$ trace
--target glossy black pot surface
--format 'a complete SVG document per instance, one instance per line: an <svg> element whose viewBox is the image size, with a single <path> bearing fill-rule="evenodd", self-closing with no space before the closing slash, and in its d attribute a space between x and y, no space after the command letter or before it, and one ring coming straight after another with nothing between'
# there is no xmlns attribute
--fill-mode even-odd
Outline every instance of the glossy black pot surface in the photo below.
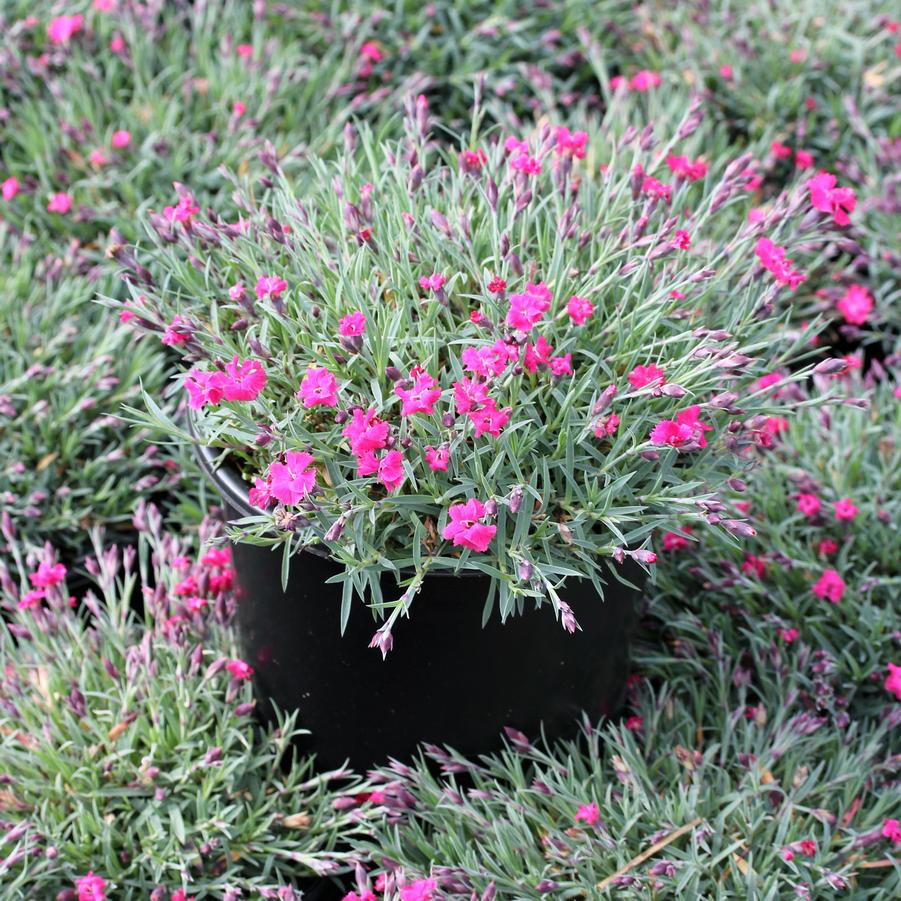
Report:
<svg viewBox="0 0 901 901"><path fill-rule="evenodd" d="M281 589L281 552L239 543L232 550L238 585L237 626L244 657L255 669L255 687L265 712L270 700L284 710L299 710L300 724L311 732L301 747L317 754L319 768L335 768L347 761L362 770L392 758L410 758L420 741L449 745L469 755L500 748L503 726L511 726L535 738L543 725L549 738L575 733L582 710L595 719L616 714L622 705L629 668L629 640L635 624L638 592L611 580L601 601L588 581L569 580L564 594L582 629L571 635L558 624L549 605L510 617L504 625L496 612L483 628L481 621L488 577L430 574L412 604L410 619L401 619L394 628L394 647L386 659L368 646L379 621L358 601L342 636L340 629L341 585L325 583L342 568L329 558L309 551L294 555L286 592ZM229 520L251 514L243 481L227 468L213 470L213 451L199 449L201 462L220 490ZM382 582L386 598L398 594L392 575ZM639 586L643 584L643 572L635 565L625 572Z"/></svg>

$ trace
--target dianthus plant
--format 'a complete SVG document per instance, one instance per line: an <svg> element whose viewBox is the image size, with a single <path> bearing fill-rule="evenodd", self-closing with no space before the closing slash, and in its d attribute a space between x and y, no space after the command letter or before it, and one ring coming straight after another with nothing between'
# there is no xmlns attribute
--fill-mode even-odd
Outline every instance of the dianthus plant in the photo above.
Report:
<svg viewBox="0 0 901 901"><path fill-rule="evenodd" d="M590 578L599 593L626 557L652 565L654 534L684 520L711 522L740 535L751 527L720 517L716 491L741 468L744 449L761 440L774 393L756 384L759 377L789 370L805 342L772 316L774 296L802 282L804 263L788 258L799 238L807 199L799 188L777 199L763 217L735 228L719 213L740 197L750 178L746 159L690 159L699 115L695 104L665 143L612 115L586 132L548 126L533 134L479 133L478 122L457 152L433 142L429 113L422 98L407 105L405 139L381 144L366 129L346 132L344 153L336 162L312 161L313 177L301 187L284 177L261 194L244 189L238 223L201 211L186 192L168 215L150 217L152 243L143 260L164 279L137 284L131 303L137 327L160 334L187 362L180 386L190 406L196 435L244 475L256 514L243 517L236 528L241 541L284 545L286 555L316 543L345 566L345 617L355 594L366 598L393 622L407 611L430 569L476 570L492 578L487 607L497 604L503 617L535 600L548 600L565 627L576 628L561 588L567 578ZM387 570L397 575L399 597L382 599L378 578ZM817 236L806 235L805 252L816 246Z"/></svg>

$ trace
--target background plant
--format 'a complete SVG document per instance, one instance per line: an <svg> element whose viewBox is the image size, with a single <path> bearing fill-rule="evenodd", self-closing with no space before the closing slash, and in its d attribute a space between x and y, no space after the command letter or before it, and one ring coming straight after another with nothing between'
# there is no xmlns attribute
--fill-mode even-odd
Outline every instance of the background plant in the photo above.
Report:
<svg viewBox="0 0 901 901"><path fill-rule="evenodd" d="M157 510L147 505L138 512L142 530L139 546L123 551L96 543L96 557L89 565L97 586L68 604L68 588L51 548L26 558L20 550L21 580L1 569L3 621L0 633L4 670L0 687L0 876L6 898L52 897L91 870L102 875L113 898L165 897L183 887L197 899L253 891L263 897L296 898L311 878L346 869L347 853L337 843L365 826L365 813L354 798L365 786L348 772L313 773L311 758L296 756L294 717L284 718L279 728L262 731L253 724L251 692L240 670L228 670L236 656L228 624L234 605L227 551L209 548L219 528L204 523L195 541L163 531ZM129 609L134 593L143 596L147 614L141 623ZM44 596L34 599L35 583L24 571L38 572L42 563ZM348 798L342 809L333 803L339 795Z"/></svg>

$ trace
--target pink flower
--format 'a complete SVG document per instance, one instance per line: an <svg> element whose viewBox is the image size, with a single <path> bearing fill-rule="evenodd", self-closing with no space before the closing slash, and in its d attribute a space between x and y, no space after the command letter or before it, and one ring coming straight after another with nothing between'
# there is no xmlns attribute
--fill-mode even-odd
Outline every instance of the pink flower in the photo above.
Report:
<svg viewBox="0 0 901 901"><path fill-rule="evenodd" d="M496 276L491 279L487 286L487 290L491 293L496 294L501 294L507 289L507 284L505 280Z"/></svg>
<svg viewBox="0 0 901 901"><path fill-rule="evenodd" d="M594 430L594 436L601 439L613 436L616 432L620 423L620 417L614 413L605 417L601 417L596 424Z"/></svg>
<svg viewBox="0 0 901 901"><path fill-rule="evenodd" d="M783 859L787 862L791 862L794 858L794 851L789 847L787 847L782 850L781 855Z"/></svg>
<svg viewBox="0 0 901 901"><path fill-rule="evenodd" d="M779 285L789 285L793 291L806 279L806 275L802 273L797 269L792 268L793 260L786 258L784 248L777 245L768 238L760 237L755 247L755 252L764 268L771 272Z"/></svg>
<svg viewBox="0 0 901 901"><path fill-rule="evenodd" d="M827 599L837 605L842 598L847 585L836 570L828 568L812 586L812 590L815 595L823 599Z"/></svg>
<svg viewBox="0 0 901 901"><path fill-rule="evenodd" d="M574 817L574 822L584 822L587 826L592 826L596 824L600 821L600 811L596 803L580 805Z"/></svg>
<svg viewBox="0 0 901 901"><path fill-rule="evenodd" d="M506 318L506 324L515 329L526 332L530 330L540 319L550 306L552 295L543 281L537 285L528 282L525 292L521 294L512 294L509 299L510 306Z"/></svg>
<svg viewBox="0 0 901 901"><path fill-rule="evenodd" d="M399 450L391 450L379 461L377 479L391 492L397 489L403 482L405 478L405 474L403 464L403 453Z"/></svg>
<svg viewBox="0 0 901 901"><path fill-rule="evenodd" d="M436 292L442 288L446 282L446 279L444 275L438 273L434 273L429 276L422 276L419 280L420 287L425 290L430 290Z"/></svg>
<svg viewBox="0 0 901 901"><path fill-rule="evenodd" d="M383 54L377 43L373 41L367 41L360 47L359 55L364 58L377 63L383 59Z"/></svg>
<svg viewBox="0 0 901 901"><path fill-rule="evenodd" d="M583 325L586 321L592 317L594 310L593 305L590 300L573 295L567 303L567 313L572 321L577 325Z"/></svg>
<svg viewBox="0 0 901 901"><path fill-rule="evenodd" d="M236 52L239 58L246 60L252 57L253 53L253 44L243 43L236 46Z"/></svg>
<svg viewBox="0 0 901 901"><path fill-rule="evenodd" d="M116 149L122 149L127 147L131 144L132 137L129 131L125 130L118 130L113 133L111 140L111 146Z"/></svg>
<svg viewBox="0 0 901 901"><path fill-rule="evenodd" d="M255 478L253 486L249 489L248 496L249 502L252 506L264 509L268 508L272 500L269 481L261 478Z"/></svg>
<svg viewBox="0 0 901 901"><path fill-rule="evenodd" d="M530 342L526 344L523 362L524 367L528 372L534 373L540 365L550 366L552 348L543 335L538 337L534 345Z"/></svg>
<svg viewBox="0 0 901 901"><path fill-rule="evenodd" d="M106 881L101 877L96 875L90 870L87 875L78 878L75 882L75 886L78 893L77 897L79 901L105 901L106 897L105 891L106 887Z"/></svg>
<svg viewBox="0 0 901 901"><path fill-rule="evenodd" d="M661 84L661 77L657 72L646 70L641 70L629 80L628 85L629 89L633 91L644 92Z"/></svg>
<svg viewBox="0 0 901 901"><path fill-rule="evenodd" d="M573 373L571 358L571 352L561 356L552 357L549 362L549 368L554 376L561 376Z"/></svg>
<svg viewBox="0 0 901 901"><path fill-rule="evenodd" d="M243 283L237 282L228 289L229 296L232 301L239 302L246 298L246 289Z"/></svg>
<svg viewBox="0 0 901 901"><path fill-rule="evenodd" d="M888 663L888 674L885 679L884 686L885 690L894 694L899 701L901 701L901 666L890 663Z"/></svg>
<svg viewBox="0 0 901 901"><path fill-rule="evenodd" d="M52 213L67 214L71 209L73 201L70 195L64 192L58 192L51 195L47 205L47 210Z"/></svg>
<svg viewBox="0 0 901 901"><path fill-rule="evenodd" d="M47 34L53 44L66 44L77 33L82 30L84 21L83 17L80 13L75 15L61 15L56 17L51 20L47 28Z"/></svg>
<svg viewBox="0 0 901 901"><path fill-rule="evenodd" d="M241 117L247 112L247 107L245 103L241 101L235 100L232 106L232 114L237 118Z"/></svg>
<svg viewBox="0 0 901 901"><path fill-rule="evenodd" d="M240 659L231 659L226 663L225 668L235 679L242 680L246 680L250 679L254 671L251 665Z"/></svg>
<svg viewBox="0 0 901 901"><path fill-rule="evenodd" d="M771 144L771 151L776 159L788 159L792 156L792 151L790 147L778 141L773 141Z"/></svg>
<svg viewBox="0 0 901 901"><path fill-rule="evenodd" d="M509 164L512 169L527 175L536 175L540 173L542 168L541 161L535 157L533 157L527 153L519 153L510 158Z"/></svg>
<svg viewBox="0 0 901 901"><path fill-rule="evenodd" d="M2 196L5 201L10 201L20 192L20 183L16 177L10 176L3 181L0 190L2 190Z"/></svg>
<svg viewBox="0 0 901 901"><path fill-rule="evenodd" d="M676 248L686 250L691 247L691 236L685 229L678 229L675 233L672 243Z"/></svg>
<svg viewBox="0 0 901 901"><path fill-rule="evenodd" d="M222 388L225 399L229 401L245 401L254 400L262 390L267 381L267 375L260 361L250 359L240 362L236 354L232 361L226 364Z"/></svg>
<svg viewBox="0 0 901 901"><path fill-rule="evenodd" d="M433 879L418 879L406 886L399 889L399 892L401 901L431 901L435 896L434 894L437 889L437 882Z"/></svg>
<svg viewBox="0 0 901 901"><path fill-rule="evenodd" d="M29 609L36 606L39 606L42 599L46 598L47 594L46 590L42 589L33 589L28 591L22 596L17 605L19 609Z"/></svg>
<svg viewBox="0 0 901 901"><path fill-rule="evenodd" d="M218 371L208 372L194 368L187 375L184 382L184 386L189 395L189 408L194 409L201 409L205 404L216 405L220 403L224 396L224 387L225 377L224 373Z"/></svg>
<svg viewBox="0 0 901 901"><path fill-rule="evenodd" d="M645 193L669 203L672 197L672 186L664 184L657 179L650 176L646 176L643 181L640 189Z"/></svg>
<svg viewBox="0 0 901 901"><path fill-rule="evenodd" d="M563 126L559 126L556 130L556 146L555 151L558 155L567 156L572 156L579 159L583 159L585 155L588 135L585 131L578 131L571 133L569 129Z"/></svg>
<svg viewBox="0 0 901 901"><path fill-rule="evenodd" d="M488 398L484 406L479 411L471 411L467 414L475 427L475 437L479 437L487 432L493 437L498 437L501 431L509 420L511 408L497 409L494 398Z"/></svg>
<svg viewBox="0 0 901 901"><path fill-rule="evenodd" d="M425 447L425 455L429 466L432 471L447 471L449 460L449 449L445 444L437 448L430 445Z"/></svg>
<svg viewBox="0 0 901 901"><path fill-rule="evenodd" d="M720 76L726 80L731 80L733 77L733 69L729 64L724 64L719 67L719 72Z"/></svg>
<svg viewBox="0 0 901 901"><path fill-rule="evenodd" d="M689 539L685 536L692 533L692 528L686 525L681 528L681 533L670 531L666 532L663 537L663 547L664 551L671 552L681 551L687 549L690 544Z"/></svg>
<svg viewBox="0 0 901 901"><path fill-rule="evenodd" d="M872 298L866 288L861 285L854 284L848 287L845 293L838 302L837 307L847 323L861 327L865 324L874 306Z"/></svg>
<svg viewBox="0 0 901 901"><path fill-rule="evenodd" d="M830 538L820 540L817 546L818 553L822 556L829 556L837 552L839 548L839 546L837 542Z"/></svg>
<svg viewBox="0 0 901 901"><path fill-rule="evenodd" d="M796 505L796 509L808 518L813 518L819 514L822 505L820 500L816 494L802 492L798 496Z"/></svg>
<svg viewBox="0 0 901 901"><path fill-rule="evenodd" d="M473 498L463 503L453 505L447 510L450 520L444 528L442 534L445 539L452 540L453 546L461 546L479 552L485 552L496 533L496 526L484 524L479 521L485 516L485 505L477 499Z"/></svg>
<svg viewBox="0 0 901 901"><path fill-rule="evenodd" d="M704 177L707 172L707 165L703 160L699 159L692 161L685 155L679 155L669 154L666 159L666 163L673 173L692 182L696 181Z"/></svg>
<svg viewBox="0 0 901 901"><path fill-rule="evenodd" d="M35 572L29 574L28 578L36 588L48 588L59 584L64 581L67 573L67 569L64 564L60 563L52 565L46 561L42 561Z"/></svg>
<svg viewBox="0 0 901 901"><path fill-rule="evenodd" d="M192 217L198 213L199 209L192 195L188 194L181 194L175 206L164 206L163 215L170 223L180 222L181 223L187 223L191 221Z"/></svg>
<svg viewBox="0 0 901 901"><path fill-rule="evenodd" d="M628 380L633 389L638 390L647 386L652 385L656 387L660 387L666 383L663 370L655 364L651 363L646 365L640 365L634 368L629 375Z"/></svg>
<svg viewBox="0 0 901 901"><path fill-rule="evenodd" d="M173 892L171 897L171 901L193 901L193 898L187 897L185 889L178 889Z"/></svg>
<svg viewBox="0 0 901 901"><path fill-rule="evenodd" d="M881 831L881 835L889 840L894 844L901 844L901 823L896 819L885 819Z"/></svg>
<svg viewBox="0 0 901 901"><path fill-rule="evenodd" d="M675 420L664 420L658 423L651 432L650 439L652 443L660 445L664 444L676 447L689 443L700 448L706 447L707 443L704 433L713 427L699 421L699 411L698 405L693 405L678 413Z"/></svg>
<svg viewBox="0 0 901 901"><path fill-rule="evenodd" d="M339 332L341 336L348 337L363 335L366 327L366 318L362 311L356 311L340 319L339 326Z"/></svg>
<svg viewBox="0 0 901 901"><path fill-rule="evenodd" d="M461 359L467 369L481 376L498 375L502 374L510 363L518 357L518 349L499 338L494 344L488 347L480 347L472 346L465 348L461 354Z"/></svg>
<svg viewBox="0 0 901 901"><path fill-rule="evenodd" d="M297 396L302 399L304 407L309 408L319 405L334 407L337 405L337 396L338 386L335 377L327 368L310 366L303 378Z"/></svg>
<svg viewBox="0 0 901 901"><path fill-rule="evenodd" d="M192 332L192 326L190 320L185 319L179 315L175 315L171 323L167 326L161 339L162 343L167 346L176 346L190 341Z"/></svg>
<svg viewBox="0 0 901 901"><path fill-rule="evenodd" d="M89 155L89 160L91 164L97 167L107 165L110 161L104 149L93 149Z"/></svg>
<svg viewBox="0 0 901 901"><path fill-rule="evenodd" d="M803 840L798 843L798 847L803 856L810 857L814 857L817 852L817 846L815 841L811 840Z"/></svg>
<svg viewBox="0 0 901 901"><path fill-rule="evenodd" d="M637 714L628 717L625 721L625 728L631 731L636 732L640 731L643 725L643 717ZM657 561L649 561L653 563Z"/></svg>
<svg viewBox="0 0 901 901"><path fill-rule="evenodd" d="M286 290L288 286L285 280L277 276L269 275L271 276L260 276L255 287L257 298L261 300L265 298L276 299Z"/></svg>
<svg viewBox="0 0 901 901"><path fill-rule="evenodd" d="M399 385L395 386L395 394L402 399L401 416L407 416L417 413L433 414L435 403L440 399L441 391L436 380L430 375L426 373L419 373L414 379L412 388L404 388Z"/></svg>
<svg viewBox="0 0 901 901"><path fill-rule="evenodd" d="M799 636L799 630L795 627L791 627L789 628L782 628L779 632L779 637L787 644L793 643Z"/></svg>
<svg viewBox="0 0 901 901"><path fill-rule="evenodd" d="M359 457L386 447L389 431L389 427L387 423L374 416L374 409L370 407L367 411L357 408L353 409L352 417L343 430L342 434L348 438L353 455Z"/></svg>
<svg viewBox="0 0 901 901"><path fill-rule="evenodd" d="M798 169L812 168L814 164L814 158L810 153L801 149L798 149L795 154L795 164Z"/></svg>
<svg viewBox="0 0 901 901"><path fill-rule="evenodd" d="M741 570L748 575L761 579L765 576L766 570L766 561L761 558L751 554L747 554L741 566Z"/></svg>
<svg viewBox="0 0 901 901"><path fill-rule="evenodd" d="M453 383L455 407L459 415L463 415L481 406L488 400L486 383L473 380L472 378L467 377Z"/></svg>
<svg viewBox="0 0 901 901"><path fill-rule="evenodd" d="M834 509L835 518L840 521L851 521L857 516L859 509L850 498L845 498L835 502Z"/></svg>
<svg viewBox="0 0 901 901"><path fill-rule="evenodd" d="M832 214L836 225L845 226L850 223L849 213L854 211L856 204L856 196L853 189L845 187L836 187L837 181L836 175L822 171L805 183L809 193L812 206L820 211Z"/></svg>
<svg viewBox="0 0 901 901"><path fill-rule="evenodd" d="M296 505L314 489L316 481L316 472L312 465L314 457L306 452L287 451L285 463L274 462L270 464L268 472L269 492L280 502L287 505Z"/></svg>
<svg viewBox="0 0 901 901"><path fill-rule="evenodd" d="M110 12L115 11L117 0L94 0L92 5L95 10L99 12ZM177 900L173 898L173 901Z"/></svg>

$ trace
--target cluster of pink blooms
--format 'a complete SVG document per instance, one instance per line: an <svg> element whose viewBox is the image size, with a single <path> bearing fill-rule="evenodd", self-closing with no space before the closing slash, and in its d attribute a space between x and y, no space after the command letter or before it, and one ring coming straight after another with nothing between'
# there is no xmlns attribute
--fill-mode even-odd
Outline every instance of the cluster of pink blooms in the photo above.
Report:
<svg viewBox="0 0 901 901"><path fill-rule="evenodd" d="M641 70L627 80L624 76L614 76L610 81L611 87L615 90L625 86L627 91L636 92L645 92L660 85L662 81L661 76L656 72L648 70Z"/></svg>
<svg viewBox="0 0 901 901"><path fill-rule="evenodd" d="M77 901L107 901L107 884L104 878L90 871L86 875L79 877L75 880L75 890L77 894ZM194 901L184 890L180 888L173 891L170 897L170 901Z"/></svg>
<svg viewBox="0 0 901 901"><path fill-rule="evenodd" d="M687 156L670 154L666 158L666 163L675 175L686 179L691 182L704 178L708 170L707 164L701 158L691 161Z"/></svg>
<svg viewBox="0 0 901 901"><path fill-rule="evenodd" d="M778 284L789 286L793 291L806 279L806 275L792 266L793 260L786 258L785 248L779 246L767 237L759 237L755 247L755 252L762 266L772 274Z"/></svg>
<svg viewBox="0 0 901 901"><path fill-rule="evenodd" d="M180 195L175 205L172 205L164 207L163 214L166 220L171 223L189 223L192 219L200 210L193 196L187 193Z"/></svg>
<svg viewBox="0 0 901 901"><path fill-rule="evenodd" d="M222 400L231 401L247 401L254 400L266 386L267 376L265 370L259 361L250 359L242 361L236 356L220 370L205 371L194 368L187 375L184 384L189 396L189 405L191 409L199 409L206 405L217 406Z"/></svg>
<svg viewBox="0 0 901 901"><path fill-rule="evenodd" d="M421 878L409 882L403 881L397 888L397 892L401 901L435 901L439 898L437 881L433 878ZM362 889L358 892L352 891L343 896L342 901L376 901L376 892L383 892L387 890L388 886L386 874L382 874L377 877L373 886L375 890Z"/></svg>
<svg viewBox="0 0 901 901"><path fill-rule="evenodd" d="M864 325L872 312L874 305L872 297L864 286L852 283L838 302L837 307L847 323L858 326Z"/></svg>
<svg viewBox="0 0 901 901"><path fill-rule="evenodd" d="M195 566L186 556L175 557L172 562L173 568L180 574L184 571L189 571L173 586L173 595L184 604L183 610L178 611L163 624L168 627L175 627L189 618L200 613L223 594L232 590L235 583L235 572L231 564L231 550L227 546L208 549Z"/></svg>
<svg viewBox="0 0 901 901"><path fill-rule="evenodd" d="M802 149L797 149L794 153L795 164L798 169L803 169L812 168L814 160L812 154ZM792 158L793 153L792 148L778 141L773 141L771 145L771 149L775 158L781 160L788 160Z"/></svg>
<svg viewBox="0 0 901 901"><path fill-rule="evenodd" d="M666 445L685 450L703 448L707 446L707 442L703 432L712 430L712 426L699 421L700 409L698 405L691 405L679 413L674 420L662 420L655 425L650 434L650 441L656 445Z"/></svg>

